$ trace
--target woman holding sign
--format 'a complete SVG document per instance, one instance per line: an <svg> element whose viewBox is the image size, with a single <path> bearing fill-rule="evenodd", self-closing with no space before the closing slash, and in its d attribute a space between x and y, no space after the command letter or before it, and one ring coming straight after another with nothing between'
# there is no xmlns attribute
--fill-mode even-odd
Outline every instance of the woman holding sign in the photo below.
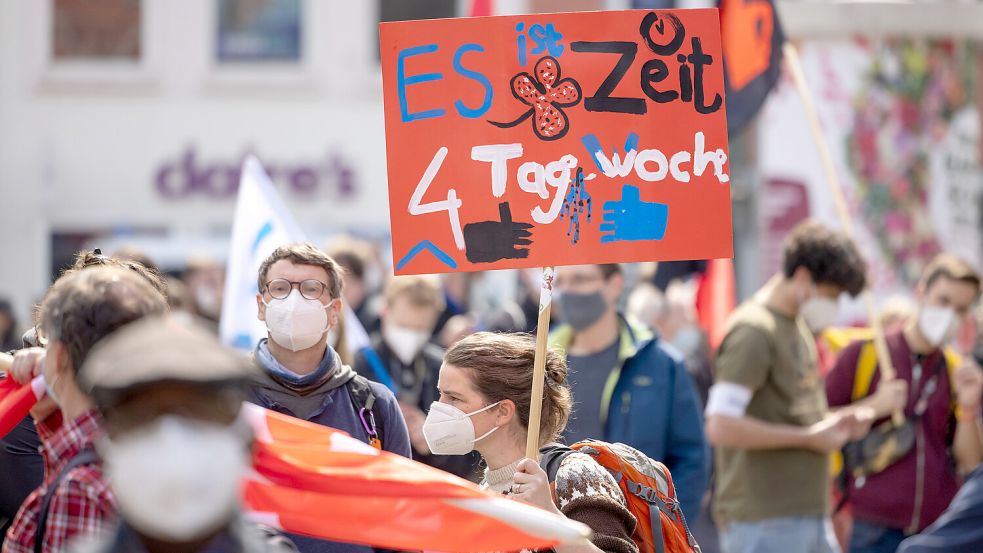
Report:
<svg viewBox="0 0 983 553"><path fill-rule="evenodd" d="M433 403L423 428L430 449L437 455L464 455L476 449L487 465L482 486L589 525L593 531L591 551L639 553L632 537L637 520L629 511L619 485L606 470L584 453L572 453L563 458L556 472L554 494L546 473L536 460L525 458L536 341L529 335L483 333L464 338L446 352L438 381L440 401ZM540 443L554 443L563 431L570 415L572 400L567 382L567 366L562 356L548 350L545 362L546 379L543 398ZM557 546L558 553L583 552L584 546Z"/></svg>

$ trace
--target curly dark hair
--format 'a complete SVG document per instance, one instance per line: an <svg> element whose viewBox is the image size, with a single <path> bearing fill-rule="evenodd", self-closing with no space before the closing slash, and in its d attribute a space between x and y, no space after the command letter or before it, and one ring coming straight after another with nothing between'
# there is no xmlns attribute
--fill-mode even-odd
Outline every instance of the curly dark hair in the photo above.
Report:
<svg viewBox="0 0 983 553"><path fill-rule="evenodd" d="M831 229L813 220L807 220L795 227L785 240L783 270L784 276L789 279L800 266L808 270L815 283L833 285L855 297L866 287L866 265L853 241L842 233Z"/></svg>

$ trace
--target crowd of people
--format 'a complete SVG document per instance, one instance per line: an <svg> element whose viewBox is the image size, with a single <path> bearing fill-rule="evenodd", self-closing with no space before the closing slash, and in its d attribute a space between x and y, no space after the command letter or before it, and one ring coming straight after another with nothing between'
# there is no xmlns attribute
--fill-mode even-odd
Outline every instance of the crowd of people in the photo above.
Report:
<svg viewBox="0 0 983 553"><path fill-rule="evenodd" d="M251 430L240 415L243 401L341 431L368 444L474 481L487 489L587 524L593 532L590 546L557 546L557 551L638 553L639 523L617 478L584 453L570 453L551 470L527 456L540 274L516 272L515 297L482 293L481 274L390 277L377 247L349 237L322 249L310 244L283 244L264 260L257 274L256 315L269 331L247 358L220 345L215 333L222 299L222 268L214 263L193 262L183 274L164 275L139 251L83 251L52 285L36 310L36 322L21 335L8 306L0 302L0 340L15 357L7 377L23 383L43 375L47 393L0 445L0 521L4 526L3 553L143 551L370 551L371 547L282 534L241 518L239 483L250 467ZM624 443L670 469L681 511L689 521L713 520L723 553L850 553L983 551L983 374L979 352L983 339L963 332L979 316L980 274L965 262L944 252L926 267L908 305L883 311L884 340L870 328L836 329L840 295L859 296L867 285L865 262L845 235L808 220L787 236L781 271L730 315L724 338L714 350L697 321L691 272L664 266L604 264L558 268L538 442L544 446L595 440ZM370 342L356 349L345 339L347 307L370 335Z"/></svg>

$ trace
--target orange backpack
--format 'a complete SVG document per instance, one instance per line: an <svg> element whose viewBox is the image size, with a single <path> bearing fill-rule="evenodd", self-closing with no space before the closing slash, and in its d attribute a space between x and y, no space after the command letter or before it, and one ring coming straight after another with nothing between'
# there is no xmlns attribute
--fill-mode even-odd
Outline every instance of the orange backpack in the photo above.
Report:
<svg viewBox="0 0 983 553"><path fill-rule="evenodd" d="M569 446L550 445L541 449L540 464L548 476L551 486L555 486L555 478L563 459L574 451L586 454L612 474L624 494L628 508L637 520L637 525L632 537L641 553L701 553L701 549L689 529L678 501L670 472L664 464L653 460L634 448L620 443L609 443L593 440L585 440Z"/></svg>

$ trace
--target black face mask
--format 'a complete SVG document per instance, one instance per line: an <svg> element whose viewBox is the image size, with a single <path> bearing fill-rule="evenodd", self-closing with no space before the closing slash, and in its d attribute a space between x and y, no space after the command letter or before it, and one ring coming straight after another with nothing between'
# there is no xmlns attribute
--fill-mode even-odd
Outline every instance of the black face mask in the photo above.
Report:
<svg viewBox="0 0 983 553"><path fill-rule="evenodd" d="M564 321L571 325L575 331L580 331L589 327L599 320L606 311L608 306L600 291L589 294L562 293L559 298L559 309Z"/></svg>

